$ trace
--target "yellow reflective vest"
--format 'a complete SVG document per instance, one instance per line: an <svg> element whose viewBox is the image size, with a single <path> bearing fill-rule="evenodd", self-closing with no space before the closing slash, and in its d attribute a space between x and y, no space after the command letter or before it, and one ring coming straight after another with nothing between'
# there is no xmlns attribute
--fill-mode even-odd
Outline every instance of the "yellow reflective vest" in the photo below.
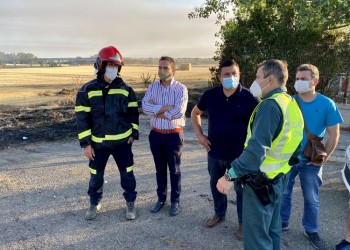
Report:
<svg viewBox="0 0 350 250"><path fill-rule="evenodd" d="M303 128L304 124L302 114L296 102L292 97L285 93L276 93L263 101L256 107L250 119L245 143L245 147L247 146L248 142L251 137L252 133L251 129L255 114L259 109L260 105L265 101L269 99L275 100L281 109L284 121L280 132L276 138L274 139L270 148L266 150L266 157L260 167L260 172L265 172L270 179L272 179L280 173L286 174L290 171L290 167L288 163L289 160L297 148L301 141L303 136Z"/></svg>

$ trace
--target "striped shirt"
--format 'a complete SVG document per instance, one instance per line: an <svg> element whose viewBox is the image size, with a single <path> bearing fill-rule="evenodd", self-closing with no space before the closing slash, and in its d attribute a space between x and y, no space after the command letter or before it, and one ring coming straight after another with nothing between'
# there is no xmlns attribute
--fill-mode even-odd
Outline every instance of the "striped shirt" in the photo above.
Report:
<svg viewBox="0 0 350 250"><path fill-rule="evenodd" d="M158 80L151 84L149 86L142 101L143 112L151 117L150 122L152 128L160 129L162 130L166 129L166 130L178 128L185 126L186 119L185 114L187 108L188 98L188 93L187 89L185 85L173 79L169 85L165 86ZM167 118L167 119L160 118L156 116L162 106L167 106L169 105L174 107L172 109L163 113ZM153 104L151 104L153 100Z"/></svg>

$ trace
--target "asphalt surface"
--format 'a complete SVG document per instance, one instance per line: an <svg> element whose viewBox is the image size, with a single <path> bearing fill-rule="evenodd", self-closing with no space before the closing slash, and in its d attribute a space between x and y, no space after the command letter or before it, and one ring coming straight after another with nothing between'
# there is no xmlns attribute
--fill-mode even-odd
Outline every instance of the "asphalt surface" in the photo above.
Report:
<svg viewBox="0 0 350 250"><path fill-rule="evenodd" d="M182 188L181 201L182 211L178 216L170 217L168 213L169 204L156 214L152 214L148 211L156 200L156 186L154 166L148 143L149 124L146 118L142 117L140 126L141 134L140 140L134 143L133 150L135 157L135 173L137 180L137 219L128 222L125 218L125 203L120 185L119 174L111 157L106 168L104 191L103 206L95 221L84 221L84 215L89 203L86 192L88 187L89 173L86 160L76 140L61 142L36 144L18 148L10 148L0 152L0 249L170 249L243 249L243 243L235 239L234 233L238 226L234 193L229 194L230 200L226 220L214 228L208 229L203 226L208 217L213 214L213 204L210 191L205 150L198 143L188 122L185 132L185 145L182 160ZM350 132L342 130L339 144L331 159L324 167L323 178L324 182L320 192L321 211L320 216L320 235L325 241L328 249L333 249L336 243L343 237L348 204L348 192L342 180L340 171L343 167L345 150L350 141ZM313 249L303 234L301 223L303 207L302 196L299 183L294 187L292 215L290 223L290 231L282 234L282 249ZM350 111L346 105L343 115L347 125Z"/></svg>

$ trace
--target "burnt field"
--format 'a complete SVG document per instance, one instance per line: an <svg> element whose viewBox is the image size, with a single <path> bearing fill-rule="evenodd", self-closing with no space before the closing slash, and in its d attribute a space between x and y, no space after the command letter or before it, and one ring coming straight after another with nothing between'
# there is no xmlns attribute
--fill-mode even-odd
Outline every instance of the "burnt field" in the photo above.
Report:
<svg viewBox="0 0 350 250"><path fill-rule="evenodd" d="M74 104L61 106L59 105L52 106L28 107L19 109L7 108L0 108L0 150L12 147L15 147L32 143L65 140L77 138L76 127L76 123L74 109ZM190 113L192 109L205 89L195 88L191 88L189 91L189 99L186 116L190 118ZM137 97L141 114L141 101L145 92L137 93Z"/></svg>
<svg viewBox="0 0 350 250"><path fill-rule="evenodd" d="M27 144L45 141L53 141L71 139L76 138L76 125L74 111L74 103L77 89L85 83L92 79L93 75L92 66L78 66L74 67L28 68L27 67L17 68L0 69L0 90L2 94L0 101L0 150ZM190 70L182 70L178 69L175 75L175 79L183 83L187 86L189 93L189 102L186 114L188 117L195 102L197 102L198 98L208 86L208 80L210 77L210 73L208 69L211 65L195 66ZM139 104L143 98L146 87L145 81L153 81L157 73L157 66L130 65L124 67L121 73L123 80L135 90Z"/></svg>
<svg viewBox="0 0 350 250"><path fill-rule="evenodd" d="M76 135L76 124L74 114L74 107L62 107L42 108L38 109L34 108L27 108L19 110L14 110L6 111L4 110L0 111L0 150L11 147L15 147L26 144L44 141L54 141L74 138Z"/></svg>

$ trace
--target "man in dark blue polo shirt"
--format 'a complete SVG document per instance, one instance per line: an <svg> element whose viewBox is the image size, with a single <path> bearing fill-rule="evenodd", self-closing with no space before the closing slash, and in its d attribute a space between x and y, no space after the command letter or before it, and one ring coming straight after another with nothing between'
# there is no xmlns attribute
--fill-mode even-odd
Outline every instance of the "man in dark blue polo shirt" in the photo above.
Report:
<svg viewBox="0 0 350 250"><path fill-rule="evenodd" d="M245 88L239 84L240 73L238 64L233 60L222 60L219 66L219 78L222 84L211 89L206 90L192 111L191 115L192 125L199 141L208 152L208 169L210 177L210 185L214 203L214 208L215 214L207 220L206 227L213 227L225 219L227 207L227 196L219 192L216 187L217 182L231 166L231 162L237 158L242 153L247 133L247 127L251 114L259 101ZM237 239L243 240L242 229L242 194L241 190L237 189L237 210L239 226L236 235ZM208 114L208 136L203 134L201 123L201 115L204 111Z"/></svg>

